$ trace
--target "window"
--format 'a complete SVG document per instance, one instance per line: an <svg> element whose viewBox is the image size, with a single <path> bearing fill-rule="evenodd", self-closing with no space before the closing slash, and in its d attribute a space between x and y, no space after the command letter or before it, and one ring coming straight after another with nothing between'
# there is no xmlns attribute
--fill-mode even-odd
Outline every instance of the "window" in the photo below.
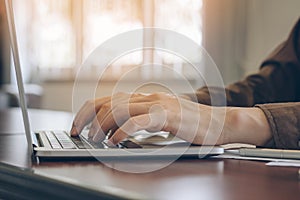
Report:
<svg viewBox="0 0 300 200"><path fill-rule="evenodd" d="M126 31L146 27L155 27L173 30L185 35L200 45L202 40L201 27L201 16L202 0L110 0L16 0L15 3L17 25L18 35L23 38L21 44L24 46L21 53L25 55L27 64L25 65L35 69L40 77L45 78L72 78L82 63L95 48L105 41L113 36ZM179 72L181 72L184 61L167 53L153 50L141 52L141 51L134 52L122 57L114 63L110 70L109 76L116 78L133 66L141 63L154 61L172 66ZM145 35L141 35L143 42L147 41L154 42L154 38ZM172 41L168 41L168 38L157 38L163 40L165 46L172 45ZM115 50L111 49L105 53L111 53Z"/></svg>

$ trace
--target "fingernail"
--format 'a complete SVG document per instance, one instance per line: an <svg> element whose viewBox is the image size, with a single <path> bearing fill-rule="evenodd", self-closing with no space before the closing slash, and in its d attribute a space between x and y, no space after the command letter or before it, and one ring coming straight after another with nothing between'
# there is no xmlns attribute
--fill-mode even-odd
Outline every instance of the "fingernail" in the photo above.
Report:
<svg viewBox="0 0 300 200"><path fill-rule="evenodd" d="M77 134L76 128L72 127L70 133L72 136L78 135Z"/></svg>
<svg viewBox="0 0 300 200"><path fill-rule="evenodd" d="M89 138L93 138L94 137L96 132L97 132L97 129L96 131L94 127L90 127L89 131L88 132L88 136Z"/></svg>
<svg viewBox="0 0 300 200"><path fill-rule="evenodd" d="M105 139L105 135L104 137L101 133L98 133L93 136L93 140L94 142L103 141Z"/></svg>
<svg viewBox="0 0 300 200"><path fill-rule="evenodd" d="M115 146L116 144L115 145L111 139L108 139L106 142L108 146Z"/></svg>
<svg viewBox="0 0 300 200"><path fill-rule="evenodd" d="M98 142L98 140L97 135L95 135L92 140L94 141L92 142Z"/></svg>

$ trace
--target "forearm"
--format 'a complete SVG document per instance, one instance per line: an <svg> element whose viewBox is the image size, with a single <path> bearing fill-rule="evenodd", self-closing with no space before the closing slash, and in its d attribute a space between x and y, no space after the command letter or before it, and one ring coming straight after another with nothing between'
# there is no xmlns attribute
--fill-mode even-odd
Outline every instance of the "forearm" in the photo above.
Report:
<svg viewBox="0 0 300 200"><path fill-rule="evenodd" d="M264 146L267 142L271 140L272 136L270 127L267 119L264 113L260 108L254 107L250 108L234 107L216 107L199 104L199 109L200 118L198 128L198 132L192 140L193 143L197 144L212 145L216 145L232 143L242 143L253 144L259 146ZM184 123L187 127L192 127L192 124L187 125L188 124Z"/></svg>

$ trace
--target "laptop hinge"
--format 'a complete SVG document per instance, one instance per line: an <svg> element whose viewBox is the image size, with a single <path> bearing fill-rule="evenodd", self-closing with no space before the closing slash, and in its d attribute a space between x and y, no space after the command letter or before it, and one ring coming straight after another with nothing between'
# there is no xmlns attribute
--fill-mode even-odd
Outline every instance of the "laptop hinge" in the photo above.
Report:
<svg viewBox="0 0 300 200"><path fill-rule="evenodd" d="M36 133L32 132L31 133L32 143L33 147L38 147L38 146L39 142L38 144Z"/></svg>

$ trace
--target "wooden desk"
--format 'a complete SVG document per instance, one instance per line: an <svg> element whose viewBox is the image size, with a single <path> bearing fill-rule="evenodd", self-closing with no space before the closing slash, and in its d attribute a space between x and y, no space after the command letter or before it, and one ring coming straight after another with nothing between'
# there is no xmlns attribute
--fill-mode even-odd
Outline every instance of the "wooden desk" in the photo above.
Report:
<svg viewBox="0 0 300 200"><path fill-rule="evenodd" d="M228 199L232 200L237 199L287 199L291 200L300 198L300 181L297 168L279 167L266 167L264 162L231 160L211 159L200 160L179 160L162 169L152 172L139 174L135 173L128 173L115 170L95 161L42 162L34 167L36 173L64 180L71 179L90 186L102 188L117 188L142 194L155 199ZM23 151L26 149L25 138L23 134L23 126L20 113L16 110L0 111L0 130L2 130L0 136L0 161L18 165L23 165L26 159ZM69 128L72 117L66 113L49 111L42 111L32 110L31 115L34 127L40 128L44 127L49 128ZM164 161L115 161L111 163L115 166L126 166L137 170L146 166L160 164ZM41 115L44 118L37 117Z"/></svg>

